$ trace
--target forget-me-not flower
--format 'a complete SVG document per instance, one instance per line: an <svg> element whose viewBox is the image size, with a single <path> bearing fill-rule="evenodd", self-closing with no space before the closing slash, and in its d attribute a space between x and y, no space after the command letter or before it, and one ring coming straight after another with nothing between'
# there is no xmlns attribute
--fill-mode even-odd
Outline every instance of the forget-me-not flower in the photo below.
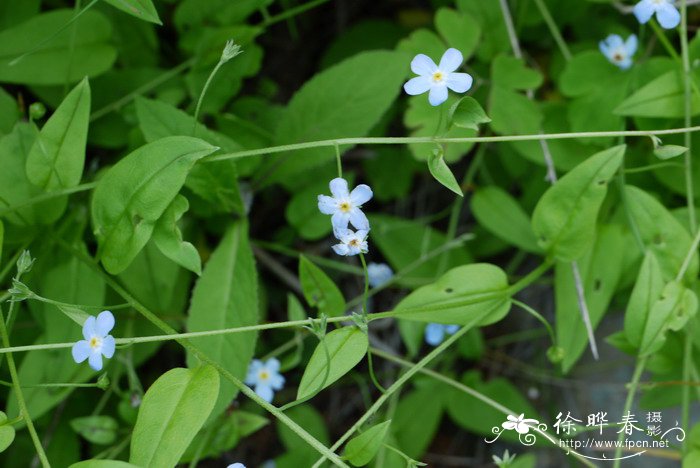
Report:
<svg viewBox="0 0 700 468"><path fill-rule="evenodd" d="M411 62L411 70L419 76L411 79L404 85L404 89L408 95L418 95L429 91L429 101L432 106L438 106L448 99L448 88L457 93L463 93L469 90L473 83L473 79L469 74L454 72L462 65L463 57L459 50L450 47L443 55L438 66L431 58L423 54L417 54Z"/></svg>
<svg viewBox="0 0 700 468"><path fill-rule="evenodd" d="M622 69L628 69L632 64L632 58L637 49L638 43L637 36L633 34L628 37L626 41L623 41L622 37L616 34L612 34L598 44L601 51L610 62Z"/></svg>
<svg viewBox="0 0 700 468"><path fill-rule="evenodd" d="M115 325L115 320L113 314L109 311L103 311L96 317L90 315L83 325L83 335L85 339L76 342L72 348L72 355L76 363L81 363L87 359L91 368L97 371L101 370L103 366L102 357L110 358L114 355L115 349L115 340L109 333Z"/></svg>
<svg viewBox="0 0 700 468"><path fill-rule="evenodd" d="M372 262L368 264L367 269L368 277L370 286L375 288L380 286L390 281L393 276L393 270L385 263L376 263Z"/></svg>
<svg viewBox="0 0 700 468"><path fill-rule="evenodd" d="M254 359L249 366L247 375L245 381L246 384L254 388L255 393L268 402L272 401L275 391L279 391L283 388L285 381L284 377L279 373L280 363L276 358L271 358L263 363L261 360Z"/></svg>
<svg viewBox="0 0 700 468"><path fill-rule="evenodd" d="M318 208L324 214L328 214L332 215L331 220L334 230L347 229L349 223L359 230L369 230L369 222L366 216L361 209L362 205L372 198L373 193L369 186L362 184L357 186L350 192L348 188L348 184L346 180L342 178L334 178L329 184L332 197L321 195L318 196Z"/></svg>
<svg viewBox="0 0 700 468"><path fill-rule="evenodd" d="M633 12L641 24L647 23L655 13L657 20L662 27L666 29L672 29L680 25L681 17L680 13L671 0L640 0L634 7Z"/></svg>
<svg viewBox="0 0 700 468"><path fill-rule="evenodd" d="M459 325L447 325L436 323L430 323L426 326L425 333L425 341L432 346L438 346L445 339L445 335L451 335L459 330Z"/></svg>
<svg viewBox="0 0 700 468"><path fill-rule="evenodd" d="M243 464L239 462L235 463L234 463L227 466L227 468L245 468L247 467Z"/></svg>
<svg viewBox="0 0 700 468"><path fill-rule="evenodd" d="M369 230L358 230L356 233L349 229L339 229L334 231L336 238L341 242L332 246L335 253L342 256L352 256L368 252L368 245L366 240Z"/></svg>

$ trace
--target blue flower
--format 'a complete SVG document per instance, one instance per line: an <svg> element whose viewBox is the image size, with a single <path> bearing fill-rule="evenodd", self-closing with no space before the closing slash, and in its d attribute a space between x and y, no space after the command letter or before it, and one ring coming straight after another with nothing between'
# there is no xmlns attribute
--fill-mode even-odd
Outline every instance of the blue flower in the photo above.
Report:
<svg viewBox="0 0 700 468"><path fill-rule="evenodd" d="M435 323L430 323L426 326L425 333L425 341L432 346L437 346L442 343L444 339L446 334L451 335L459 330L459 325L447 325Z"/></svg>
<svg viewBox="0 0 700 468"><path fill-rule="evenodd" d="M255 393L268 402L272 401L274 395L274 391L278 391L283 388L285 381L284 377L279 373L280 363L276 358L270 358L264 363L260 360L253 360L249 366L247 375L245 381L246 384L254 388Z"/></svg>
<svg viewBox="0 0 700 468"><path fill-rule="evenodd" d="M358 230L356 233L349 229L338 229L333 231L340 243L332 246L335 253L342 256L352 256L368 252L368 245L366 240L369 230Z"/></svg>
<svg viewBox="0 0 700 468"><path fill-rule="evenodd" d="M86 320L83 326L83 335L85 339L76 342L72 348L72 356L76 363L81 363L87 359L90 367L97 371L101 370L103 366L102 357L110 358L114 355L115 349L115 340L109 333L113 328L115 324L115 319L113 315L110 311L103 311L97 317L91 316Z"/></svg>
<svg viewBox="0 0 700 468"><path fill-rule="evenodd" d="M243 464L239 462L231 464L230 464L226 467L229 468L245 468L247 467Z"/></svg>
<svg viewBox="0 0 700 468"><path fill-rule="evenodd" d="M417 54L411 63L411 70L419 76L413 78L404 84L404 89L408 95L418 95L429 91L429 101L432 106L437 106L447 100L448 94L448 88L457 93L467 92L473 84L473 79L468 73L454 73L462 65L463 59L461 52L451 47L443 55L438 66L431 58L423 54Z"/></svg>
<svg viewBox="0 0 700 468"><path fill-rule="evenodd" d="M612 63L622 69L628 69L632 64L632 58L636 51L637 50L638 42L636 35L632 34L624 42L621 36L615 34L611 34L604 40L599 43L600 50L608 59Z"/></svg>
<svg viewBox="0 0 700 468"><path fill-rule="evenodd" d="M367 269L369 281L370 286L374 287L378 287L390 281L394 274L392 269L385 263L376 263L372 262L368 264Z"/></svg>
<svg viewBox="0 0 700 468"><path fill-rule="evenodd" d="M681 17L680 13L670 0L640 0L635 6L633 11L639 22L643 24L648 22L655 13L658 21L661 26L666 29L672 29L680 25Z"/></svg>
<svg viewBox="0 0 700 468"><path fill-rule="evenodd" d="M363 184L359 185L349 192L347 180L341 178L335 178L329 183L330 190L333 196L318 195L318 208L324 214L328 214L333 215L331 219L334 230L347 229L349 223L359 230L369 230L369 221L365 215L361 210L362 205L372 198L373 193L369 186Z"/></svg>

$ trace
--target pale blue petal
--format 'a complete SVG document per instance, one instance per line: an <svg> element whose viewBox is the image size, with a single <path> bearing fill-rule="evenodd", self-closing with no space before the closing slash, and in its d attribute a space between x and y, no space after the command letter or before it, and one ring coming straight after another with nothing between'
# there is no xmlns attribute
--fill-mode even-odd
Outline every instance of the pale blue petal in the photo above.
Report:
<svg viewBox="0 0 700 468"><path fill-rule="evenodd" d="M261 368L263 364L260 360L254 359L249 365L247 374L245 379L245 383L252 386L256 384L258 379L258 373Z"/></svg>
<svg viewBox="0 0 700 468"><path fill-rule="evenodd" d="M95 331L98 336L103 337L107 336L114 326L115 324L115 319L113 315L110 311L102 311L97 317L95 327Z"/></svg>
<svg viewBox="0 0 700 468"><path fill-rule="evenodd" d="M110 334L103 339L101 353L107 358L112 358L114 354L115 350L115 340Z"/></svg>
<svg viewBox="0 0 700 468"><path fill-rule="evenodd" d="M369 282L370 286L374 287L378 287L390 281L393 276L393 271L387 264L383 263L380 264L376 263L370 263L367 268L368 272Z"/></svg>
<svg viewBox="0 0 700 468"><path fill-rule="evenodd" d="M72 354L73 358L76 363L81 363L85 361L89 357L91 350L88 341L80 340L73 345L72 350Z"/></svg>
<svg viewBox="0 0 700 468"><path fill-rule="evenodd" d="M473 78L469 74L465 73L450 73L446 79L446 84L448 88L455 92L459 93L463 93L469 90L472 86L473 82Z"/></svg>
<svg viewBox="0 0 700 468"><path fill-rule="evenodd" d="M657 7L656 16L659 23L663 28L668 29L674 29L679 25L681 20L681 16L677 8L675 8L672 4L668 3L664 3Z"/></svg>
<svg viewBox="0 0 700 468"><path fill-rule="evenodd" d="M415 74L423 76L427 75L430 76L437 70L437 66L435 65L434 61L424 54L419 54L414 57L411 63L411 69Z"/></svg>
<svg viewBox="0 0 700 468"><path fill-rule="evenodd" d="M366 238L369 232L369 229L361 229L356 232L356 237L364 241Z"/></svg>
<svg viewBox="0 0 700 468"><path fill-rule="evenodd" d="M318 207L322 214L332 214L336 212L338 208L336 200L334 198L324 195L318 195Z"/></svg>
<svg viewBox="0 0 700 468"><path fill-rule="evenodd" d="M434 323L430 323L426 326L425 333L425 341L429 344L433 346L437 346L443 341L444 337L445 328L442 324Z"/></svg>
<svg viewBox="0 0 700 468"><path fill-rule="evenodd" d="M358 208L353 208L349 214L349 221L356 229L361 230L369 230L369 222L365 214Z"/></svg>
<svg viewBox="0 0 700 468"><path fill-rule="evenodd" d="M446 86L434 86L430 89L429 96L429 101L432 106L437 106L441 104L447 100L448 95L448 91Z"/></svg>
<svg viewBox="0 0 700 468"><path fill-rule="evenodd" d="M337 244L332 246L333 251L337 254L343 256L347 256L349 253L349 249L347 245L345 244Z"/></svg>
<svg viewBox="0 0 700 468"><path fill-rule="evenodd" d="M102 355L98 352L91 352L89 356L88 362L91 368L95 370L95 371L99 371L101 370L103 365L102 360Z"/></svg>
<svg viewBox="0 0 700 468"><path fill-rule="evenodd" d="M603 40L599 42L599 48L602 54L609 59L611 58L610 48L605 40Z"/></svg>
<svg viewBox="0 0 700 468"><path fill-rule="evenodd" d="M451 73L458 69L461 65L463 61L463 57L461 52L454 48L449 48L443 55L441 59L438 67L441 72L446 73Z"/></svg>
<svg viewBox="0 0 700 468"><path fill-rule="evenodd" d="M426 76L419 76L409 80L409 81L404 84L404 89L407 94L412 95L417 95L422 94L428 91L432 84L430 77Z"/></svg>
<svg viewBox="0 0 700 468"><path fill-rule="evenodd" d="M369 201L373 197L373 193L370 187L364 184L360 184L350 193L350 199L353 205L360 206Z"/></svg>
<svg viewBox="0 0 700 468"><path fill-rule="evenodd" d="M455 333L460 329L459 325L448 325L444 327L447 334L451 335Z"/></svg>
<svg viewBox="0 0 700 468"><path fill-rule="evenodd" d="M637 50L638 46L638 39L636 35L632 34L627 39L625 43L625 48L627 55L629 58L633 57Z"/></svg>
<svg viewBox="0 0 700 468"><path fill-rule="evenodd" d="M246 468L246 466L241 463L237 463L231 464L226 467L227 468Z"/></svg>
<svg viewBox="0 0 700 468"><path fill-rule="evenodd" d="M279 370L280 366L280 362L278 359L274 358L269 358L265 363L265 368L271 373L277 373Z"/></svg>
<svg viewBox="0 0 700 468"><path fill-rule="evenodd" d="M643 24L648 22L651 18L655 11L654 6L651 0L642 0L636 4L633 10L634 15L636 16L639 22Z"/></svg>
<svg viewBox="0 0 700 468"><path fill-rule="evenodd" d="M353 231L347 228L340 228L338 229L334 229L334 234L337 239L344 243L346 243L350 241L354 236L354 235Z"/></svg>
<svg viewBox="0 0 700 468"><path fill-rule="evenodd" d="M337 210L332 216L331 221L334 231L342 230L343 229L347 229L348 224L350 220L350 213L342 212Z"/></svg>
<svg viewBox="0 0 700 468"><path fill-rule="evenodd" d="M283 376L278 373L276 373L271 375L269 380L270 382L270 386L275 390L280 390L284 387L285 379Z"/></svg>
<svg viewBox="0 0 700 468"><path fill-rule="evenodd" d="M621 61L617 63L616 63L619 68L624 70L628 69L632 66L633 62L631 58L627 57Z"/></svg>
<svg viewBox="0 0 700 468"><path fill-rule="evenodd" d="M339 199L348 198L349 194L348 188L348 184L346 180L342 178L335 178L329 182L329 187L331 192L334 198Z"/></svg>
<svg viewBox="0 0 700 468"><path fill-rule="evenodd" d="M88 341L96 334L95 329L96 318L93 316L89 316L83 325L83 337Z"/></svg>
<svg viewBox="0 0 700 468"><path fill-rule="evenodd" d="M257 384L254 389L255 393L259 395L263 399L269 403L272 401L274 394L273 390L269 385L263 384Z"/></svg>

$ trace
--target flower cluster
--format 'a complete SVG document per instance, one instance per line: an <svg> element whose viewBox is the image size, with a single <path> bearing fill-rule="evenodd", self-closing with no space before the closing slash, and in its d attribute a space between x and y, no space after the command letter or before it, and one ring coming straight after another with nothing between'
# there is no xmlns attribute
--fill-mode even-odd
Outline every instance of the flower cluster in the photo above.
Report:
<svg viewBox="0 0 700 468"><path fill-rule="evenodd" d="M280 362L275 358L271 358L264 362L260 360L254 359L249 366L246 378L245 383L253 388L256 393L267 402L271 402L274 396L274 392L280 390L284 387L285 379L279 372Z"/></svg>
<svg viewBox="0 0 700 468"><path fill-rule="evenodd" d="M361 209L363 204L372 199L373 193L369 186L362 184L349 191L347 180L340 178L336 178L330 181L329 186L332 196L318 195L318 208L324 214L331 215L331 221L334 235L340 242L332 247L338 255L347 256L368 252L367 238L370 228L368 219ZM349 224L357 230L348 229Z"/></svg>
<svg viewBox="0 0 700 468"><path fill-rule="evenodd" d="M76 363L81 363L87 360L91 368L99 372L103 368L102 356L110 358L114 355L115 349L115 339L109 333L113 328L115 324L115 319L113 315L110 311L103 311L97 317L89 316L83 325L83 335L84 339L75 343L72 348L72 356Z"/></svg>

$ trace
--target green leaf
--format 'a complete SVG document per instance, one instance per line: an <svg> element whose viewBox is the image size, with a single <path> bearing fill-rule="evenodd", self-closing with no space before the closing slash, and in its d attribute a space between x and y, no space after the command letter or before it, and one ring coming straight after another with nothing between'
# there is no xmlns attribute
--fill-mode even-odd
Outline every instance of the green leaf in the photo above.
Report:
<svg viewBox="0 0 700 468"><path fill-rule="evenodd" d="M474 98L467 96L462 98L458 101L450 108L448 120L454 125L461 128L468 128L478 130L478 124L492 122L479 103Z"/></svg>
<svg viewBox="0 0 700 468"><path fill-rule="evenodd" d="M253 255L249 243L246 224L239 222L230 227L207 263L201 276L195 285L187 321L187 330L192 332L257 325L259 320L258 313L258 288L257 275ZM240 379L244 379L249 364L253 356L257 339L257 332L246 332L191 339L203 353ZM223 410L238 393L237 389L228 381L222 381L214 415ZM188 355L188 367L196 367L198 360L194 355Z"/></svg>
<svg viewBox="0 0 700 468"><path fill-rule="evenodd" d="M351 439L346 445L344 454L344 458L355 466L363 466L369 463L375 456L382 446L392 420L389 420L382 423L377 424L369 428L357 436Z"/></svg>
<svg viewBox="0 0 700 468"><path fill-rule="evenodd" d="M316 347L303 374L297 393L297 399L304 399L329 386L355 367L365 357L369 344L367 335L356 327L350 326L329 332ZM330 358L329 362L327 358L326 349Z"/></svg>
<svg viewBox="0 0 700 468"><path fill-rule="evenodd" d="M458 195L464 197L461 189L453 174L445 162L442 150L440 149L435 149L432 153L428 161L428 167L431 174L434 178L444 186Z"/></svg>
<svg viewBox="0 0 700 468"><path fill-rule="evenodd" d="M89 442L99 445L110 445L116 440L117 432L119 426L116 420L109 416L88 416L72 419L70 422L71 428Z"/></svg>
<svg viewBox="0 0 700 468"><path fill-rule="evenodd" d="M109 4L110 4L116 8L145 21L161 25L163 25L159 17L156 9L151 0L104 0Z"/></svg>
<svg viewBox="0 0 700 468"><path fill-rule="evenodd" d="M345 301L341 292L332 280L320 269L304 256L300 254L299 265L299 277L304 295L309 305L317 308L320 314L325 314L332 317L337 316L341 316L345 311Z"/></svg>
<svg viewBox="0 0 700 468"><path fill-rule="evenodd" d="M0 135L10 133L19 118L19 111L17 102L13 96L8 93L4 89L0 88Z"/></svg>
<svg viewBox="0 0 700 468"><path fill-rule="evenodd" d="M607 193L607 184L622 163L625 147L621 145L596 154L577 166L547 190L538 203L533 213L532 226L541 246L559 259L573 261L580 257L593 242L597 216L601 205Z"/></svg>
<svg viewBox="0 0 700 468"><path fill-rule="evenodd" d="M458 49L463 55L465 61L469 59L476 49L481 35L481 28L479 24L470 14L463 12L459 12L449 8L440 8L436 13L434 18L435 28L449 46ZM439 63L439 57L434 57L437 58L436 63Z"/></svg>
<svg viewBox="0 0 700 468"><path fill-rule="evenodd" d="M177 223L189 207L189 203L185 197L178 194L156 223L153 233L153 238L156 244L163 254L185 268L199 275L201 274L201 261L198 251L191 243L183 241L181 232Z"/></svg>
<svg viewBox="0 0 700 468"><path fill-rule="evenodd" d="M661 269L655 254L649 249L646 254L627 305L624 322L624 332L629 343L638 348L641 345L642 337L651 313L652 307L659 297L664 286Z"/></svg>
<svg viewBox="0 0 700 468"><path fill-rule="evenodd" d="M662 160L667 160L682 155L688 151L687 147L676 145L664 145L658 147L654 149L654 155Z"/></svg>
<svg viewBox="0 0 700 468"><path fill-rule="evenodd" d="M371 51L356 55L318 74L310 80L294 95L280 121L276 133L275 145L348 137L364 137L374 127L393 102L401 89L410 61L404 53L383 51ZM267 175L265 183L281 182L288 187L299 185L300 175L322 164L331 163L334 159L334 152L324 148L308 148L272 157L261 167L261 172Z"/></svg>
<svg viewBox="0 0 700 468"><path fill-rule="evenodd" d="M1 219L0 221L0 263L2 260L2 256L4 240L4 225Z"/></svg>
<svg viewBox="0 0 700 468"><path fill-rule="evenodd" d="M427 385L420 386L406 394L402 394L400 401L396 406L391 430L395 436L402 451L412 458L417 459L422 455L429 446L439 428L443 413L445 386L435 381Z"/></svg>
<svg viewBox="0 0 700 468"><path fill-rule="evenodd" d="M7 417L4 412L0 411L0 453L4 451L11 445L14 440L15 436L15 428L11 425L7 423Z"/></svg>
<svg viewBox="0 0 700 468"><path fill-rule="evenodd" d="M492 129L497 133L506 135L513 134L534 134L540 132L543 118L542 113L537 104L523 95L510 89L495 85L491 88L489 114L492 120L491 125Z"/></svg>
<svg viewBox="0 0 700 468"><path fill-rule="evenodd" d="M483 263L478 263L452 268L434 283L418 288L399 302L395 309L400 319L470 326L491 324L503 318L510 308L510 298L507 291L508 283L506 274L497 266Z"/></svg>
<svg viewBox="0 0 700 468"><path fill-rule="evenodd" d="M659 350L666 341L666 334L668 330L678 331L684 327L688 320L696 314L698 306L698 300L696 294L691 290L686 288L681 284L675 281L670 281L663 289L659 298L651 307L643 332L639 349L640 356L648 355Z"/></svg>
<svg viewBox="0 0 700 468"><path fill-rule="evenodd" d="M637 227L645 247L654 253L658 261L665 281L669 281L676 277L692 244L692 238L686 229L662 204L649 194L639 188L627 185L624 190L630 216ZM699 265L698 254L694 252L684 277L689 282L694 282L697 277Z"/></svg>
<svg viewBox="0 0 700 468"><path fill-rule="evenodd" d="M285 412L286 415L324 445L329 446L332 444L328 433L327 424L324 417L311 404L303 404L291 408ZM286 466L290 468L312 466L318 458L318 452L310 446L297 434L279 420L277 420L277 433L282 444L289 452L294 454L294 458L297 463L293 464L284 465L277 463L280 468Z"/></svg>
<svg viewBox="0 0 700 468"><path fill-rule="evenodd" d="M27 179L45 192L50 192L73 187L79 184L83 174L90 109L90 88L87 79L83 79L65 98L40 131L29 152L26 162ZM68 200L67 195L38 205L42 221L48 224L57 220L65 210Z"/></svg>
<svg viewBox="0 0 700 468"><path fill-rule="evenodd" d="M531 226L530 218L517 201L509 193L497 186L487 186L476 191L471 200L471 208L474 216L480 224L490 232L501 239L528 252L537 253L541 252Z"/></svg>
<svg viewBox="0 0 700 468"><path fill-rule="evenodd" d="M643 117L672 118L682 118L685 114L685 100L684 81L682 73L674 70L666 73L653 80L638 90L618 105L614 111L617 115ZM692 93L691 100L691 116L700 114L700 98L696 93ZM699 78L700 74L694 72L695 79Z"/></svg>
<svg viewBox="0 0 700 468"><path fill-rule="evenodd" d="M70 319L77 324L82 327L85 322L90 315L90 314L79 308L65 305L57 305L57 308L62 312Z"/></svg>
<svg viewBox="0 0 700 468"><path fill-rule="evenodd" d="M521 90L534 89L540 87L543 81L542 75L538 72L527 67L523 60L510 56L504 55L500 55L492 62L492 80L494 84L505 88Z"/></svg>
<svg viewBox="0 0 700 468"><path fill-rule="evenodd" d="M19 205L41 194L41 190L29 182L26 173L26 158L36 136L36 131L29 123L19 122L11 133L0 138L0 182L0 207L5 208ZM35 225L39 216L34 206L28 206L3 215L8 222L18 225Z"/></svg>
<svg viewBox="0 0 700 468"><path fill-rule="evenodd" d="M162 216L183 185L188 172L199 159L218 149L201 140L189 137L167 137L142 146L121 160L104 175L95 190L92 202L92 217L99 246L98 254L106 270L113 274L123 271L150 239L158 219Z"/></svg>
<svg viewBox="0 0 700 468"><path fill-rule="evenodd" d="M68 27L54 36L57 31L65 26L75 14L74 9L59 9L35 16L25 22L0 32L0 82L4 82L33 85L63 85L67 82L75 82L87 76L92 77L107 71L116 59L116 50L110 43L112 36L112 29L109 21L100 13L92 9L81 15L77 28ZM24 54L34 50L40 44L38 50L25 56L13 65L12 62ZM47 38L51 38L49 42L42 44Z"/></svg>
<svg viewBox="0 0 700 468"><path fill-rule="evenodd" d="M136 465L122 461L118 460L102 460L94 459L92 460L87 460L72 464L69 468L141 468Z"/></svg>
<svg viewBox="0 0 700 468"><path fill-rule="evenodd" d="M168 467L176 465L192 440L207 419L215 404L219 390L219 375L212 366L202 366L195 369L175 368L160 376L147 391L143 398L131 441L130 463L141 466L159 466Z"/></svg>

